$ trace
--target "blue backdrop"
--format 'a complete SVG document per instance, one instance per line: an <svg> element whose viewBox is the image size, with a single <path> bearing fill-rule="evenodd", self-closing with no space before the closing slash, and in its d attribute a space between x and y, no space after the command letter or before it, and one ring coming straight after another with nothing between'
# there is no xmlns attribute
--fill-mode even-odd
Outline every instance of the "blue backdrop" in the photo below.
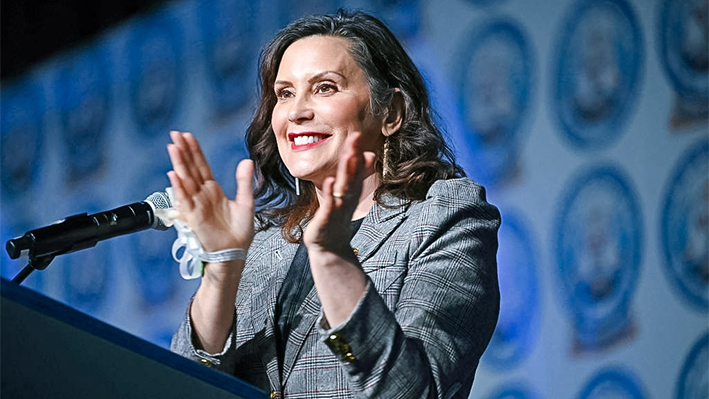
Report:
<svg viewBox="0 0 709 399"><path fill-rule="evenodd" d="M1 85L1 195L0 232L2 241L75 213L99 211L138 201L168 186L169 160L165 149L170 128L194 132L199 139L226 193L235 193L235 164L246 156L242 135L255 107L257 58L260 47L285 23L302 14L332 11L341 6L366 9L385 20L401 40L425 76L448 137L468 175L487 186L490 201L501 209L503 220L498 258L502 299L500 323L480 366L471 398L708 398L709 394L709 135L707 127L709 85L708 4L705 0L459 0L404 1L344 0L290 2L283 0L183 0L133 19L87 44L53 58L23 76ZM102 242L94 248L60 257L45 271L32 273L25 285L156 344L166 347L198 282L182 280L169 251L176 232L147 231ZM1 254L0 274L11 279L24 264Z"/></svg>

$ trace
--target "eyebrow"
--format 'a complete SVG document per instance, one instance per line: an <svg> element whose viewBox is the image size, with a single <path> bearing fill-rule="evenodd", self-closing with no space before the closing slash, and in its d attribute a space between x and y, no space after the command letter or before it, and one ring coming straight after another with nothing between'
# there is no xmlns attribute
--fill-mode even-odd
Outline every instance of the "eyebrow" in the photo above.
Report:
<svg viewBox="0 0 709 399"><path fill-rule="evenodd" d="M333 70L328 70L317 73L307 80L310 83L317 81L330 74L334 74L342 78L347 82L347 77L341 73ZM274 82L274 86L287 85L291 84L291 81L281 80L277 80Z"/></svg>

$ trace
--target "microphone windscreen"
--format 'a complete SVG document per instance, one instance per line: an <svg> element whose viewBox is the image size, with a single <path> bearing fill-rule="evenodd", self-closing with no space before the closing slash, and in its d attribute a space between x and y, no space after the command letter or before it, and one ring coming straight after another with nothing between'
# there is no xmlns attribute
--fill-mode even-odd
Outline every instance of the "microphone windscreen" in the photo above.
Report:
<svg viewBox="0 0 709 399"><path fill-rule="evenodd" d="M168 209L172 207L170 199L167 193L163 192L156 192L147 197L145 201L149 203L153 208L153 212L157 209ZM165 225L161 219L153 214L154 220L152 228L159 230L167 230L169 227Z"/></svg>

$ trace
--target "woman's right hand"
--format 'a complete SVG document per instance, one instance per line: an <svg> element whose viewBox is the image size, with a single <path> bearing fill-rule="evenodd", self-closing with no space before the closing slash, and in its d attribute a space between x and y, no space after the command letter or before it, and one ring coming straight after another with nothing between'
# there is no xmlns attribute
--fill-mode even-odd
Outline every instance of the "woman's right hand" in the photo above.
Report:
<svg viewBox="0 0 709 399"><path fill-rule="evenodd" d="M254 231L253 164L252 160L244 160L239 163L236 173L237 189L235 200L228 199L214 177L198 142L191 133L172 131L170 133L173 143L168 145L168 151L174 170L168 172L180 217L193 231L205 251L210 252L233 248L248 249L253 239Z"/></svg>

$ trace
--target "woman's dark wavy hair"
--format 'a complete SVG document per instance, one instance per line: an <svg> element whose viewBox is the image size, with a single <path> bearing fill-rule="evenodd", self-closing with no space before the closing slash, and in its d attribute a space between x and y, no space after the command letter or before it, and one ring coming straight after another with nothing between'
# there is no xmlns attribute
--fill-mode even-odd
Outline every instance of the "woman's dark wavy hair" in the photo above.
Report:
<svg viewBox="0 0 709 399"><path fill-rule="evenodd" d="M315 188L311 182L300 181L300 195L296 196L293 176L289 172L280 158L271 122L272 112L277 100L274 90L274 83L283 54L290 45L299 39L317 35L339 37L349 40L352 57L367 76L370 93L370 111L377 115L386 115L397 88L403 97L404 106L401 128L389 138L386 176L382 176L382 153L376 154L375 167L381 182L375 193L375 200L381 203L382 195L389 194L409 201L424 199L429 188L436 180L464 176L464 172L455 162L454 156L434 122L426 85L419 71L391 31L379 19L359 11L351 12L340 9L336 14L303 17L289 24L263 49L260 59L260 105L247 131L246 144L256 168L257 182L255 195L259 212L259 221L265 226L280 225L284 237L292 242L298 241L302 234L301 222L312 217L318 206Z"/></svg>

